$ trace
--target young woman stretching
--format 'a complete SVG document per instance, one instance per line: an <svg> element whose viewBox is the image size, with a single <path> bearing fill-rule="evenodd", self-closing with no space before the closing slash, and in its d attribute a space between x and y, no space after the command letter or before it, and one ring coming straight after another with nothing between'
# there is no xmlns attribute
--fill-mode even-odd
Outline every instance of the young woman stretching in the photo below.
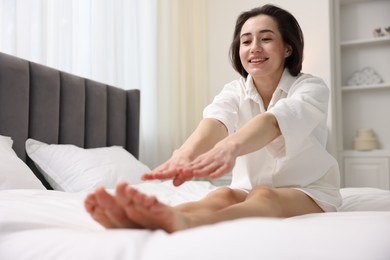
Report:
<svg viewBox="0 0 390 260"><path fill-rule="evenodd" d="M161 229L171 232L213 223L247 217L263 216L272 217L288 217L311 213L319 213L325 211L335 211L341 200L339 192L339 172L337 162L325 149L327 138L327 116L329 96L329 89L320 78L301 73L303 54L303 37L299 24L289 12L272 5L266 5L241 14L237 20L230 52L233 66L243 77L226 85L221 92L203 112L204 118L193 133L180 148L175 151L170 159L149 173L143 174L143 180L164 179L173 179L174 186L178 186L195 176L217 178L232 171L233 175L232 184L228 187L221 187L211 192L199 201L187 203L174 207L160 203L155 197L143 194L126 183L118 183L114 197L103 188L99 188L85 199L85 208L96 221L108 228L128 228Z"/></svg>

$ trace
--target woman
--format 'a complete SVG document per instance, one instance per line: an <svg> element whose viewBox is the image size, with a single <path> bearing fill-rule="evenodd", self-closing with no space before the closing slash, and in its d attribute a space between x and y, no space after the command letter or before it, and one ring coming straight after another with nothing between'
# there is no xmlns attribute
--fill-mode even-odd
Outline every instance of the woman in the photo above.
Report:
<svg viewBox="0 0 390 260"><path fill-rule="evenodd" d="M204 118L193 133L168 161L143 176L143 180L164 179L173 179L174 185L178 186L195 176L217 178L232 171L233 177L231 187L222 187L211 192L203 199L173 207L161 203L154 197L143 194L125 183L118 183L115 196L111 196L101 187L85 199L85 207L94 219L107 228L124 227L133 228L162 229L168 232L172 232L202 225L240 218L257 216L280 217L290 217L304 214L328 211L335 211L341 200L339 192L339 174L337 162L326 150L327 129L326 125L329 95L329 90L321 79L301 73L303 54L303 37L299 24L289 12L272 5L266 5L241 14L237 20L230 52L234 68L241 74L242 78L227 84L221 92L204 111Z"/></svg>

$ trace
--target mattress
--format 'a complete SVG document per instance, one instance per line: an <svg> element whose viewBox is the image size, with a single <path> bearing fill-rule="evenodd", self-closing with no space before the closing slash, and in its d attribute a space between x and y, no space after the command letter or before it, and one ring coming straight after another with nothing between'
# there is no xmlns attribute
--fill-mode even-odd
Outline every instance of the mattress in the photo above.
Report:
<svg viewBox="0 0 390 260"><path fill-rule="evenodd" d="M94 221L84 210L83 201L87 192L66 192L50 190L38 190L24 189L0 191L0 260L34 259L47 260L60 259L125 259L129 260L176 259L228 259L301 259L321 259L386 260L390 259L390 191L369 188L346 188L341 190L344 201L338 212L311 214L289 218L246 218L209 225L169 234L160 230L155 231L131 229L105 229ZM169 181L161 182L141 183L133 186L148 194L156 195L160 201L172 205L199 199L216 187L208 182L190 181L176 188Z"/></svg>

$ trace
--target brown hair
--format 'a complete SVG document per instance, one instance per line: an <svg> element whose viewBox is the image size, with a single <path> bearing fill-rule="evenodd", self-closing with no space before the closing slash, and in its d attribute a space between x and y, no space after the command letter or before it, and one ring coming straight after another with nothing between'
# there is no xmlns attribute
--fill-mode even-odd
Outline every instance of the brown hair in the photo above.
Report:
<svg viewBox="0 0 390 260"><path fill-rule="evenodd" d="M286 58L285 65L289 70L290 74L294 76L298 75L302 69L303 53L304 43L303 34L299 24L292 14L285 10L273 5L268 4L263 6L255 8L249 11L242 13L237 19L232 42L230 48L230 58L234 69L241 75L246 78L248 74L242 65L239 54L240 46L240 35L242 27L247 20L258 15L267 15L271 17L276 21L283 40L286 44L290 45L292 49L292 54Z"/></svg>

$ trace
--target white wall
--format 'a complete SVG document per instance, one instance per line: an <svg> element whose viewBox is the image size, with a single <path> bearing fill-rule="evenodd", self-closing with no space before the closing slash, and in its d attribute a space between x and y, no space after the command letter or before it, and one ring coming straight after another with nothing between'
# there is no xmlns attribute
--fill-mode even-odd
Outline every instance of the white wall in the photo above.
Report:
<svg viewBox="0 0 390 260"><path fill-rule="evenodd" d="M236 19L241 12L246 11L257 6L268 3L268 1L248 0L242 0L238 1L232 0L210 0L208 3L208 18L209 30L208 35L209 55L209 69L210 73L209 80L212 96L218 92L224 84L238 77L238 75L231 67L228 56L229 47L231 42ZM296 18L300 24L304 33L305 41L305 54L303 68L304 72L310 73L322 77L329 85L331 81L330 35L329 8L329 0L318 0L314 1L310 0L275 0L271 2L291 12Z"/></svg>
<svg viewBox="0 0 390 260"><path fill-rule="evenodd" d="M293 14L300 24L304 34L305 43L303 71L323 78L330 87L332 82L331 63L332 62L331 55L332 46L331 31L330 0L275 0L271 3L281 7L287 10ZM231 67L228 54L236 19L240 13L264 4L270 3L270 1L248 0L210 0L208 3L208 22L209 26L208 39L209 74L210 100L222 89L223 85L239 77L239 75ZM333 154L334 141L330 140L329 148ZM331 118L329 124L331 129L333 129L332 122Z"/></svg>

